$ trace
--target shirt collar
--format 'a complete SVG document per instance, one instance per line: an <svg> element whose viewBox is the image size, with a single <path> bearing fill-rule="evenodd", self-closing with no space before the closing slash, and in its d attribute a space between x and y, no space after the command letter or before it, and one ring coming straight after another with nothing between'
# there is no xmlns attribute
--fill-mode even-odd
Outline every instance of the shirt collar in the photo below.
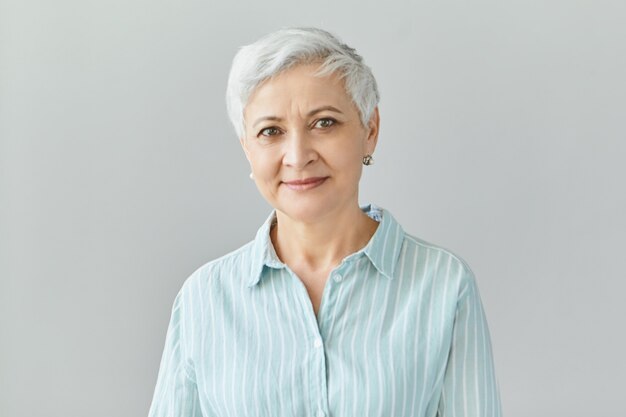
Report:
<svg viewBox="0 0 626 417"><path fill-rule="evenodd" d="M348 256L345 260L365 254L380 274L392 279L401 249L404 233L403 229L387 210L372 204L361 206L361 210L373 219L380 223L367 245L360 250ZM285 264L281 262L276 253L272 244L269 232L272 225L276 219L276 211L273 210L258 230L251 248L252 253L250 275L248 282L248 287L252 287L260 281L265 267L280 269L284 268Z"/></svg>

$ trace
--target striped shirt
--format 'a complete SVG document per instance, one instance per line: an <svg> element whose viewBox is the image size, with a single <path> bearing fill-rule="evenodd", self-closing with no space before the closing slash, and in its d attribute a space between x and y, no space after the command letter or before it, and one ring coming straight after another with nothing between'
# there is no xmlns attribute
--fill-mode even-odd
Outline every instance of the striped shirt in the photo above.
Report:
<svg viewBox="0 0 626 417"><path fill-rule="evenodd" d="M325 285L319 310L315 315L307 290L298 277L276 255L268 232L276 216L274 210L250 243L199 268L184 283L175 298L149 417L234 417L251 416L336 417L359 416L414 417L455 416L496 417L501 415L499 392L494 370L489 331L474 276L464 261L448 251L406 234L389 212L371 204L361 209L380 224L365 248L348 256L332 270Z"/></svg>

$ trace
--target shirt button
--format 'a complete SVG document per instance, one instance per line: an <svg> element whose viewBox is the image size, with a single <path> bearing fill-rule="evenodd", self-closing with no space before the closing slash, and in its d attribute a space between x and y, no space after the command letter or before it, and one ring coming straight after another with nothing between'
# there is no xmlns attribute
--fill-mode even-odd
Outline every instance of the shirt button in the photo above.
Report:
<svg viewBox="0 0 626 417"><path fill-rule="evenodd" d="M343 276L340 274L335 274L334 276L334 280L337 282L341 282L343 280Z"/></svg>
<svg viewBox="0 0 626 417"><path fill-rule="evenodd" d="M322 345L322 340L318 338L318 339L315 340L314 345L315 348L320 348Z"/></svg>

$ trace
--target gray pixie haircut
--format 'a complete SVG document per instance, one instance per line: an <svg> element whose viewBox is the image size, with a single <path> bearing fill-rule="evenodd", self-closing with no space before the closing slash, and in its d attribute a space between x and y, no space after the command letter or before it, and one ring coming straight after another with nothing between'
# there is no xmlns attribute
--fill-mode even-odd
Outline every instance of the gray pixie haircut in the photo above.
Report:
<svg viewBox="0 0 626 417"><path fill-rule="evenodd" d="M376 81L369 67L365 65L361 56L353 49L325 30L309 27L287 27L268 34L251 44L241 47L234 57L227 84L226 99L228 115L239 138L243 138L245 130L244 119L244 110L249 98L261 83L296 65L321 62L320 68L316 71L315 76L325 76L336 71L344 81L347 93L359 111L362 124L366 126L380 99Z"/></svg>

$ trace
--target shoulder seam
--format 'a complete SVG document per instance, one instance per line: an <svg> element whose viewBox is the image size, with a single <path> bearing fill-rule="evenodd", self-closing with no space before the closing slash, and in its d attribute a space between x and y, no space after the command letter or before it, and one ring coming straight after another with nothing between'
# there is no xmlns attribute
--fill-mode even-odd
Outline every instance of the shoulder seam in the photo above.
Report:
<svg viewBox="0 0 626 417"><path fill-rule="evenodd" d="M418 238L407 233L405 233L405 238L413 241L413 243L432 249L444 252L452 257L460 263L471 273L471 269L466 261L458 255L449 249L436 244L431 243Z"/></svg>

